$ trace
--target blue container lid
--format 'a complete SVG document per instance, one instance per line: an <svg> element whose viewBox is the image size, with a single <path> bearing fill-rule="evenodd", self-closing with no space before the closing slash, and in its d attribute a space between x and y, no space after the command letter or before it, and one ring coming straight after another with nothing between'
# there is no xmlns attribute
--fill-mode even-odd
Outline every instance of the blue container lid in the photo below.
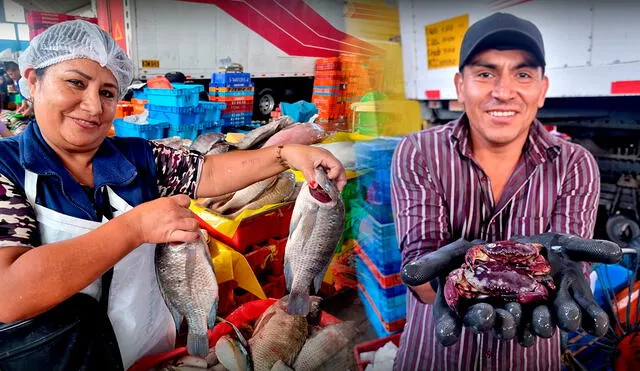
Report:
<svg viewBox="0 0 640 371"><path fill-rule="evenodd" d="M172 85L174 89L150 88L144 88L145 94L160 95L181 95L196 94L204 91L204 87L202 85L188 84L184 84L174 83Z"/></svg>

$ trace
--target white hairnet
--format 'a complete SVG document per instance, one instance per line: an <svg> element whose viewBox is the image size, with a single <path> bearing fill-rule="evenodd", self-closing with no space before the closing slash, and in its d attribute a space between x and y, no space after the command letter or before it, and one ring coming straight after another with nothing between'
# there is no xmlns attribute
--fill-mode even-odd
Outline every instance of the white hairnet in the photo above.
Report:
<svg viewBox="0 0 640 371"><path fill-rule="evenodd" d="M22 72L30 66L36 69L44 68L63 61L80 58L90 59L109 69L116 78L119 90L119 98L123 97L133 77L133 64L131 60L110 35L93 23L81 20L74 20L53 25L44 32L33 39L28 47L19 58L19 65Z"/></svg>

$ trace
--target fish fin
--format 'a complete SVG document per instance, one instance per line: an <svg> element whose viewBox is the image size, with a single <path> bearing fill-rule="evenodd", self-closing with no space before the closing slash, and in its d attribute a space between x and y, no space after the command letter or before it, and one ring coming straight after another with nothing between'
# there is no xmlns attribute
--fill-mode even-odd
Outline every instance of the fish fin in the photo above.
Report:
<svg viewBox="0 0 640 371"><path fill-rule="evenodd" d="M299 315L304 316L308 315L310 309L309 296L307 293L296 293L292 292L289 296L287 312L292 315Z"/></svg>
<svg viewBox="0 0 640 371"><path fill-rule="evenodd" d="M220 299L216 298L210 310L208 318L208 329L212 329L215 325L217 317L217 309L219 300Z"/></svg>
<svg viewBox="0 0 640 371"><path fill-rule="evenodd" d="M286 260L285 258L284 267L284 272L286 285L287 291L289 291L290 292L293 280L293 276L292 269L290 263L287 258Z"/></svg>
<svg viewBox="0 0 640 371"><path fill-rule="evenodd" d="M177 333L178 332L180 332L180 328L182 323L183 317L183 315L176 310L172 305L168 305L171 314L175 324Z"/></svg>
<svg viewBox="0 0 640 371"><path fill-rule="evenodd" d="M329 264L327 264L327 266L320 272L315 276L313 281L314 289L314 293L318 293L321 287L322 283L327 271Z"/></svg>
<svg viewBox="0 0 640 371"><path fill-rule="evenodd" d="M187 350L190 355L193 355L203 357L203 358L207 356L209 349L208 338L207 334L198 334L188 333L187 340Z"/></svg>

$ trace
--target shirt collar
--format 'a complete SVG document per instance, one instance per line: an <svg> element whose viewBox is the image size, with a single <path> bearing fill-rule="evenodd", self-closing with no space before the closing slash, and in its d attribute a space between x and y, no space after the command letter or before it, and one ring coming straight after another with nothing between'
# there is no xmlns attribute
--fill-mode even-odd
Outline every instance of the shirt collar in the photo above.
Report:
<svg viewBox="0 0 640 371"><path fill-rule="evenodd" d="M63 180L63 184L71 179L64 178L71 178L69 173L66 169L57 155L45 141L35 119L28 126L21 136L21 146L22 148L20 161L24 168L40 175L57 175ZM96 189L104 185L122 186L131 182L137 174L136 167L112 144L110 139L106 138L100 146L93 160L94 184Z"/></svg>
<svg viewBox="0 0 640 371"><path fill-rule="evenodd" d="M536 164L540 164L548 160L551 161L559 155L560 151L559 139L550 134L544 127L542 123L535 118L530 128L528 137L523 150L533 159ZM461 154L471 159L472 153L471 143L469 137L469 127L468 118L465 112L457 119L453 121L453 128L451 134L451 138L455 143Z"/></svg>

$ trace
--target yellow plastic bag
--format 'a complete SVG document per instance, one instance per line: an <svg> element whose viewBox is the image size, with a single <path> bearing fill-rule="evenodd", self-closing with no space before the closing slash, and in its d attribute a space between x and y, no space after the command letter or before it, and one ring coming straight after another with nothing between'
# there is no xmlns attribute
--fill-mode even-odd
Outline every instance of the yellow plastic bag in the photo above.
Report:
<svg viewBox="0 0 640 371"><path fill-rule="evenodd" d="M222 234L230 238L234 236L238 227L243 219L279 207L286 203L269 204L255 210L247 209L242 211L239 215L232 219L213 213L207 209L197 205L198 200L191 200L190 210L196 214L201 219Z"/></svg>
<svg viewBox="0 0 640 371"><path fill-rule="evenodd" d="M228 246L214 238L209 238L209 245L211 254L217 280L219 284L229 281L236 281L239 287L253 294L262 300L267 298L258 280L249 264L244 256Z"/></svg>

